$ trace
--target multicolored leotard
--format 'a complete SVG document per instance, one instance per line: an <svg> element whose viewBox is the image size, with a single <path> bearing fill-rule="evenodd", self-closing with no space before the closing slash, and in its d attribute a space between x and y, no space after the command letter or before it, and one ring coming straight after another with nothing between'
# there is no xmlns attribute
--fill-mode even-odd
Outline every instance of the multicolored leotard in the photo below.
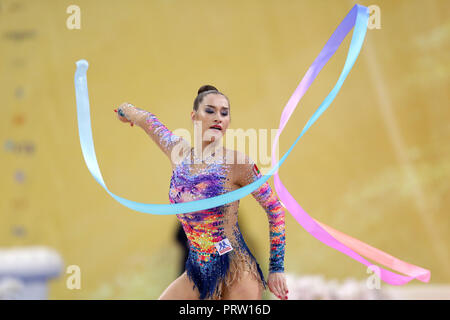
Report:
<svg viewBox="0 0 450 320"><path fill-rule="evenodd" d="M239 200L222 206L200 211L176 215L181 223L189 242L189 255L185 265L187 274L199 291L201 299L221 299L225 289L242 277L245 270L259 282L262 289L266 289L267 284L259 265L247 246L240 231L238 220ZM171 203L176 203L203 199L216 196L239 188L252 182L261 176L256 164L243 154L246 160L244 164L226 160L230 154L237 155L235 151L225 150L225 157L217 157L208 163L194 163L195 158L192 152L177 164L172 163L173 169L169 192L169 199ZM284 208L267 182L251 193L264 209L269 220L270 256L269 272L284 272L285 232L285 213ZM184 139L174 134L162 124L154 114L138 108L134 107L126 110L127 118L142 127L169 157L175 145ZM226 245L228 240L232 250Z"/></svg>

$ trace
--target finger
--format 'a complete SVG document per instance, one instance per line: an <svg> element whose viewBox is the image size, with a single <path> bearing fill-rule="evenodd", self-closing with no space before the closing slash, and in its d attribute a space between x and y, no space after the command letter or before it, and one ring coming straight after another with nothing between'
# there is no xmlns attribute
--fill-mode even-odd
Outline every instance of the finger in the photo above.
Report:
<svg viewBox="0 0 450 320"><path fill-rule="evenodd" d="M286 293L284 286L284 282L283 279L280 278L278 281L278 287L279 293L282 297L283 301L284 300L287 298Z"/></svg>
<svg viewBox="0 0 450 320"><path fill-rule="evenodd" d="M281 299L283 299L283 295L281 294L280 285L278 279L274 282L274 292L277 297Z"/></svg>
<svg viewBox="0 0 450 320"><path fill-rule="evenodd" d="M287 296L285 290L284 290L282 281L280 279L279 289L280 295L281 295L283 300L286 300L287 298Z"/></svg>
<svg viewBox="0 0 450 320"><path fill-rule="evenodd" d="M285 279L283 282L283 289L282 287L283 292L286 297L287 300L288 298L288 290L287 285Z"/></svg>
<svg viewBox="0 0 450 320"><path fill-rule="evenodd" d="M285 284L286 294L290 293L289 292L288 285L287 286L287 282L285 279Z"/></svg>
<svg viewBox="0 0 450 320"><path fill-rule="evenodd" d="M288 292L287 283L286 284L286 279L284 279L282 280L282 284L281 288L284 295L285 293L285 296Z"/></svg>
<svg viewBox="0 0 450 320"><path fill-rule="evenodd" d="M275 282L271 282L269 285L269 288L272 293L273 294L279 298L280 297L277 289L275 285Z"/></svg>
<svg viewBox="0 0 450 320"><path fill-rule="evenodd" d="M285 295L282 289L282 284L281 279L277 277L278 278L275 278L272 284L273 292L278 298L282 300L285 299Z"/></svg>

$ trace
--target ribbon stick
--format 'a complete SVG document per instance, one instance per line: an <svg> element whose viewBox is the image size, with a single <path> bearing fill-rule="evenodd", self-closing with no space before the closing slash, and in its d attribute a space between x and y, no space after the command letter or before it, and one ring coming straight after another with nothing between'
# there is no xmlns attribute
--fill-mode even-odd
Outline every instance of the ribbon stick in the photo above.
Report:
<svg viewBox="0 0 450 320"><path fill-rule="evenodd" d="M373 269L382 280L393 285L402 285L416 278L423 282L428 282L430 278L430 271L400 260L384 252L336 230L310 217L300 206L287 190L282 183L277 171L274 175L274 183L277 194L287 209L302 227L320 241L335 249L368 266L374 266L355 252L357 252L369 258L394 270L404 273L409 276L399 275L383 268ZM310 119L297 139L295 143L319 117L327 108L335 98L348 74L356 60L362 46L367 28L368 14L368 8L356 4L347 15L332 35L316 59L308 70L284 109L282 114L278 131L272 149L272 162L275 162L275 151L280 135L300 100L322 68L338 48L350 30L355 26L347 58L342 72L335 86Z"/></svg>

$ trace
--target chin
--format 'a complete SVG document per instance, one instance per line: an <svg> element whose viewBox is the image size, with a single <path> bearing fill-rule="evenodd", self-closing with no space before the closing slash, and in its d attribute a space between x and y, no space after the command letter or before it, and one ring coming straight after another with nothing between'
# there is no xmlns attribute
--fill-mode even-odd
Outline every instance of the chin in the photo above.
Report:
<svg viewBox="0 0 450 320"><path fill-rule="evenodd" d="M204 136L222 136L224 131L222 129L221 131L214 129L208 129L204 134Z"/></svg>

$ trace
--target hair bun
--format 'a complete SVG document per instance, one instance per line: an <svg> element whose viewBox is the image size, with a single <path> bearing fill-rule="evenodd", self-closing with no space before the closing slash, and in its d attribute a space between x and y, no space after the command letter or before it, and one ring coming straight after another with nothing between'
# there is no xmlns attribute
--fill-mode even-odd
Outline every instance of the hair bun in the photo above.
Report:
<svg viewBox="0 0 450 320"><path fill-rule="evenodd" d="M198 94L200 94L202 92L209 91L214 90L212 91L217 91L218 93L218 89L211 85L205 85L201 86L198 90Z"/></svg>

